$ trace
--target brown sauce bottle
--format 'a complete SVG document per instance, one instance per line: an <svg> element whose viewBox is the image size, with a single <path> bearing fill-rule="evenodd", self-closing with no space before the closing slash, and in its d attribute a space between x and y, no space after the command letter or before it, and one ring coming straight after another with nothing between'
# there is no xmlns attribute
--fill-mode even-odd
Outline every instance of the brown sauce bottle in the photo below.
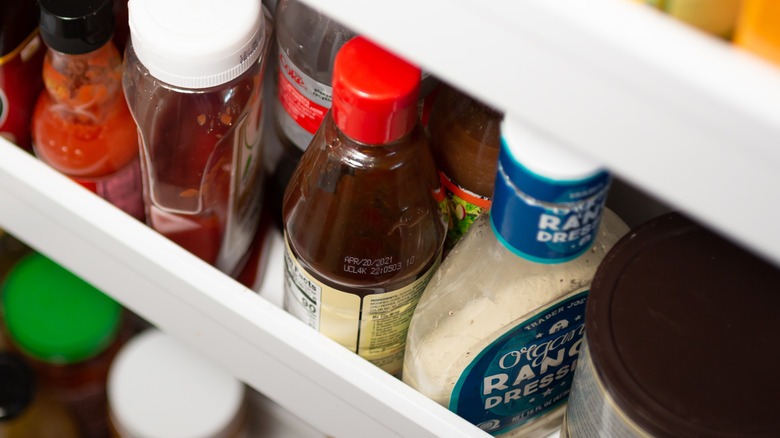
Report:
<svg viewBox="0 0 780 438"><path fill-rule="evenodd" d="M408 324L417 301L440 258L446 225L445 215L440 206L442 192L432 156L417 116L420 70L362 38L358 37L345 44L337 56L334 68L334 98L332 107L303 156L285 193L283 213L287 246L285 281L285 309L315 328L392 374L400 373Z"/></svg>
<svg viewBox="0 0 780 438"><path fill-rule="evenodd" d="M445 247L449 251L468 229L479 214L490 206L496 174L500 140L500 123L503 118L503 113L476 100L467 94L445 83L438 94L430 115L429 128L432 149L445 191L450 212L450 219Z"/></svg>

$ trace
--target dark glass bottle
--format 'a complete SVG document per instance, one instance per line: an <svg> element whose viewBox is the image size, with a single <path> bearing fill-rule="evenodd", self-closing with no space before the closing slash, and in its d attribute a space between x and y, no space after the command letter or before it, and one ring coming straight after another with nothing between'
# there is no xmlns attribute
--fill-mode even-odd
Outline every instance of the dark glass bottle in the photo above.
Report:
<svg viewBox="0 0 780 438"><path fill-rule="evenodd" d="M344 45L334 61L333 104L295 171L285 194L283 208L286 242L285 308L310 325L389 372L397 375L401 367L408 323L420 294L440 259L446 228L445 214L440 207L443 197L433 158L416 112L421 71L360 36Z"/></svg>

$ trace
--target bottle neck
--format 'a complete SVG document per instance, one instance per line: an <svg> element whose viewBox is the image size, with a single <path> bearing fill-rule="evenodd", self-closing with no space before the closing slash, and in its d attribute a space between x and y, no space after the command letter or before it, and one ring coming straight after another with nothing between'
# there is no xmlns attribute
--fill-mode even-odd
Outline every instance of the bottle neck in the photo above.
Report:
<svg viewBox="0 0 780 438"><path fill-rule="evenodd" d="M118 99L123 98L121 85L122 61L118 51L111 41L96 50L85 54L72 55L49 49L44 60L43 77L45 86L50 96L56 103L60 103L87 115L100 115Z"/></svg>

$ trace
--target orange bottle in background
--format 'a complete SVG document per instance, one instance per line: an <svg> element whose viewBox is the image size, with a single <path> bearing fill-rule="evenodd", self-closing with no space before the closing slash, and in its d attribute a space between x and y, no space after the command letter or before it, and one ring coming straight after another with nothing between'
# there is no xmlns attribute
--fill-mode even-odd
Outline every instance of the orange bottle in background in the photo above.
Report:
<svg viewBox="0 0 780 438"><path fill-rule="evenodd" d="M734 43L757 55L780 65L780 3L775 0L745 0L738 20Z"/></svg>
<svg viewBox="0 0 780 438"><path fill-rule="evenodd" d="M111 41L113 32L114 18L111 0L104 0L91 4L40 0L41 15L40 28L42 37L48 48L44 61L43 74L45 89L40 95L33 115L32 128L33 148L37 157L139 220L145 220L139 160L136 125L128 109L121 86L122 62L119 52Z"/></svg>

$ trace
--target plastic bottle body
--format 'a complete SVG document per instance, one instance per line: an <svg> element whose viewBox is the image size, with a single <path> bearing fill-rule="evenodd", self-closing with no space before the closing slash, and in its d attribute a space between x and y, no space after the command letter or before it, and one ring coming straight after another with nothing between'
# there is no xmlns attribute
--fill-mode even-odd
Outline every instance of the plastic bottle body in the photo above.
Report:
<svg viewBox="0 0 780 438"><path fill-rule="evenodd" d="M370 145L355 142L341 132L329 114L292 177L285 197L284 208L286 239L288 245L285 308L328 335L392 373L399 372L407 324L422 288L439 262L445 230L443 214L434 195L440 188L432 157L420 126L397 142L381 145ZM384 297L401 310L396 317L385 320L386 329L396 332L392 345L372 347L368 332L372 327L367 312L360 316L361 306L371 306L371 300ZM296 270L345 295L350 304L341 307L324 292L315 309L302 307L294 288ZM356 337L359 325L366 334L361 340Z"/></svg>
<svg viewBox="0 0 780 438"><path fill-rule="evenodd" d="M279 141L278 156L270 166L270 201L276 223L281 223L281 207L283 195L292 174L330 107L332 99L332 77L334 60L339 48L357 34L324 14L297 0L281 0L276 7L276 99L273 106L276 135Z"/></svg>
<svg viewBox="0 0 780 438"><path fill-rule="evenodd" d="M40 96L36 104L32 126L33 146L36 156L57 170L83 185L139 220L144 220L136 128L125 101L121 84L121 58L113 43L109 42L93 52L77 55L62 53L52 49L47 51L44 62L43 76L46 89Z"/></svg>
<svg viewBox="0 0 780 438"><path fill-rule="evenodd" d="M502 114L450 86L443 86L437 96L430 114L429 125L431 146L446 194L450 216L447 240L444 246L449 250L460 239L480 213L489 207L493 193L500 142L500 125Z"/></svg>
<svg viewBox="0 0 780 438"><path fill-rule="evenodd" d="M148 221L152 228L229 275L237 274L239 263L252 242L258 225L262 201L263 176L262 159L262 80L271 28L270 17L267 17L262 56L240 76L222 85L201 89L191 89L170 85L155 78L139 60L130 42L125 55L124 86L130 109L137 124L141 147L141 162L145 199L148 206Z"/></svg>

